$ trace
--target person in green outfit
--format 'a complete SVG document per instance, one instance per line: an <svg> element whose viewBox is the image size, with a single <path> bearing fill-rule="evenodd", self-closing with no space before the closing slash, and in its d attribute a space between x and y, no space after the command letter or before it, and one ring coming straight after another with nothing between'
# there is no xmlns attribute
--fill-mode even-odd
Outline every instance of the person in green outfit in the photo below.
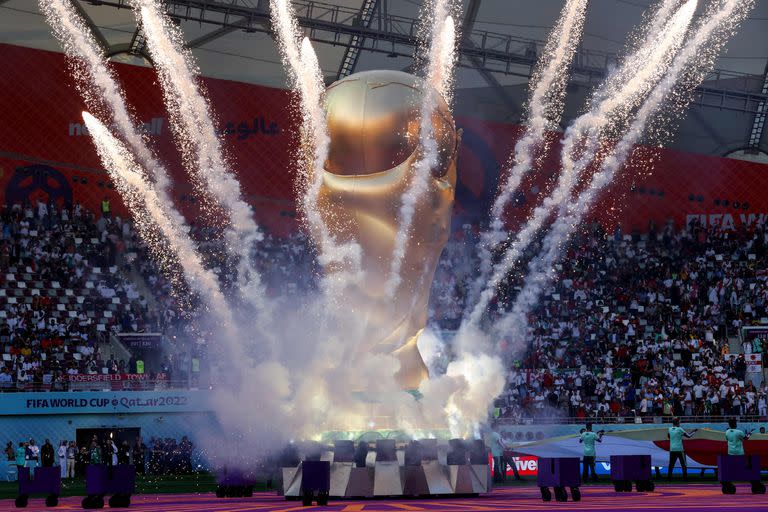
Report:
<svg viewBox="0 0 768 512"><path fill-rule="evenodd" d="M505 451L507 447L502 437L498 432L489 429L486 438L486 443L490 448L492 456L494 460L493 477L495 482L505 482L507 475L507 461L505 457ZM513 472L515 480L521 480L514 457L509 465Z"/></svg>
<svg viewBox="0 0 768 512"><path fill-rule="evenodd" d="M673 418L673 426L668 429L668 439L670 440L669 457L668 478L671 482L674 466L679 459L683 472L683 480L687 480L687 466L683 443L683 438L692 438L697 429L688 432L681 428L679 418Z"/></svg>
<svg viewBox="0 0 768 512"><path fill-rule="evenodd" d="M91 445L90 454L90 464L101 464L101 460L102 456L101 449L96 441L92 441Z"/></svg>
<svg viewBox="0 0 768 512"><path fill-rule="evenodd" d="M504 460L504 447L502 443L500 433L491 430L488 434L486 442L489 447L494 461L493 468L493 481L498 483L506 480L506 463Z"/></svg>
<svg viewBox="0 0 768 512"><path fill-rule="evenodd" d="M24 442L19 442L18 446L15 452L15 461L18 469L25 467L26 463L26 450Z"/></svg>
<svg viewBox="0 0 768 512"><path fill-rule="evenodd" d="M592 480L597 482L597 478L595 464L596 457L595 442L602 442L602 438L604 434L604 430L601 430L596 433L592 432L592 423L586 423L586 429L582 431L579 438L579 443L584 443L583 458L583 473L582 478L585 482L588 480L590 469L592 474Z"/></svg>
<svg viewBox="0 0 768 512"><path fill-rule="evenodd" d="M747 439L751 436L751 431L747 430L746 432L739 429L737 429L737 422L735 418L731 418L728 422L729 427L725 432L725 436L727 441L728 451L728 455L744 455L743 441Z"/></svg>

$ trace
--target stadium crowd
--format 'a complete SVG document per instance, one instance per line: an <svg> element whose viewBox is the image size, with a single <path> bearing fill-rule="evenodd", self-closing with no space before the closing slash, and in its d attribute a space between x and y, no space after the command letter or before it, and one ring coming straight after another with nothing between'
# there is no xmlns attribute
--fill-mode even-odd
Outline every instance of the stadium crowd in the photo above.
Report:
<svg viewBox="0 0 768 512"><path fill-rule="evenodd" d="M585 228L571 241L558 276L529 317L529 332L503 341L521 352L510 374L496 414L517 421L533 416L601 417L619 416L768 415L765 384L752 385L746 377L748 363L743 354L731 354L731 340L739 336L741 327L759 323L768 316L768 240L763 224L733 232L692 224L677 230L671 222L659 230L652 224L644 234L605 233L597 223ZM63 208L41 202L9 205L0 212L0 275L5 312L0 315L0 390L31 389L67 389L67 375L135 373L136 361L101 357L101 348L112 332L163 332L178 345L179 367L186 368L190 359L198 362L205 345L191 344L188 319L158 261L134 233L130 223L104 212L98 217L77 204ZM462 318L468 291L477 272L477 227L466 225L455 233L443 252L433 283L429 321L440 330L455 330ZM289 293L313 288L316 264L309 240L300 232L281 239L268 233L252 255L261 267L270 294ZM220 276L233 275L223 254L221 230L191 226L191 234ZM491 320L509 308L521 282L513 276L502 285L491 309ZM764 351L760 337L748 340L741 351L747 354ZM145 298L135 283L140 275L151 295ZM170 373L173 362L165 360L162 369Z"/></svg>
<svg viewBox="0 0 768 512"><path fill-rule="evenodd" d="M525 339L507 338L505 345L519 347L522 353L509 374L506 391L497 404L496 414L513 422L541 416L568 417L732 415L768 415L765 384L756 386L746 379L747 355L764 351L761 338L747 339L739 353L730 354L730 340L739 336L741 327L765 322L768 293L768 239L764 225L735 232L702 227L695 222L678 231L670 222L659 231L652 224L646 234L605 233L596 223L574 238L560 266L558 279L546 291L538 307L531 313ZM447 247L433 286L433 320L455 327L461 319L464 296L477 266L465 241L473 232L468 226ZM499 317L511 304L521 281L511 277L500 290L492 316Z"/></svg>
<svg viewBox="0 0 768 512"><path fill-rule="evenodd" d="M64 206L38 201L6 205L0 212L0 298L4 311L0 313L0 391L70 390L70 375L105 375L137 373L136 358L119 359L101 355L111 333L152 332L165 333L169 344L168 357L151 376L197 384L200 361L205 355L205 346L197 343L198 334L190 330L193 324L183 312L193 309L181 301L188 298L172 293L172 284L161 267L165 262L155 258L133 229L130 222L110 214L108 207L97 215L78 204ZM270 294L298 291L314 286L312 268L315 263L306 235L295 233L284 239L267 234L252 256L260 265ZM233 264L222 257L223 238L220 229L199 227L193 224L190 233L208 259L207 263L226 280ZM143 280L146 297L136 285Z"/></svg>
<svg viewBox="0 0 768 512"><path fill-rule="evenodd" d="M158 311L166 311L149 302L137 289L132 273L142 244L135 239L130 223L104 213L98 217L77 203L63 207L37 200L35 205L30 203L7 205L0 212L0 301L4 309L0 313L0 390L66 389L67 374L128 373L132 362L101 357L101 349L113 332L158 331L168 321Z"/></svg>

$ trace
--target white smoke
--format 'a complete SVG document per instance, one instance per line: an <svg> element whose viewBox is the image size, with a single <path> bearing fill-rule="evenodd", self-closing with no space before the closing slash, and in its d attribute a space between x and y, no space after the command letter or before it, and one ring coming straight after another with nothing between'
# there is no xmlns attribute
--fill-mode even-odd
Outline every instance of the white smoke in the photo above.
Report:
<svg viewBox="0 0 768 512"><path fill-rule="evenodd" d="M754 4L753 0L723 0L712 5L695 30L692 36L677 54L660 81L653 89L634 117L626 133L605 158L586 189L574 200L568 203L544 240L542 253L529 264L529 273L510 313L506 314L494 327L497 333L512 333L523 337L526 327L527 315L537 303L543 290L551 281L554 276L554 265L560 256L564 245L590 209L600 192L610 184L631 153L635 145L639 143L644 132L663 106L666 110L664 117L679 114L688 103L688 97L674 97L675 88L683 81L686 89L691 89L701 82L728 38L745 17ZM691 8L689 2L680 9Z"/></svg>
<svg viewBox="0 0 768 512"><path fill-rule="evenodd" d="M505 278L555 210L568 200L580 176L601 150L606 132L622 124L645 99L653 86L658 83L682 43L696 8L697 0L689 0L664 24L661 33L650 35L640 47L624 61L623 65L612 72L601 85L588 112L578 117L565 132L561 153L562 167L555 189L533 212L528 221L518 232L497 264L466 321L474 325L480 321L501 282Z"/></svg>

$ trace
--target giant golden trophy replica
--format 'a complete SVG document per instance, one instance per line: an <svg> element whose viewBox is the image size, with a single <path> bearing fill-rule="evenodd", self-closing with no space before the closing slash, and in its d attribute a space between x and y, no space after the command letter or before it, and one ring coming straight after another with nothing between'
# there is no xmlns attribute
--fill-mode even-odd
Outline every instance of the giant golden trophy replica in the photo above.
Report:
<svg viewBox="0 0 768 512"><path fill-rule="evenodd" d="M402 282L392 298L384 290L389 277L394 245L399 226L401 197L408 188L415 164L421 155L419 140L421 103L426 85L420 78L398 71L370 71L352 75L333 84L326 91L327 121L331 142L322 188L318 200L318 208L332 235L340 242L355 240L361 245L363 278L344 291L350 314L366 321L366 334L360 346L361 351L393 354L401 363L396 378L404 389L416 389L428 372L417 346L418 337L426 325L429 294L437 262L449 235L456 180L456 162L459 139L450 111L443 99L439 98L432 119L439 150L438 163L432 168L427 189L416 206L401 272Z"/></svg>

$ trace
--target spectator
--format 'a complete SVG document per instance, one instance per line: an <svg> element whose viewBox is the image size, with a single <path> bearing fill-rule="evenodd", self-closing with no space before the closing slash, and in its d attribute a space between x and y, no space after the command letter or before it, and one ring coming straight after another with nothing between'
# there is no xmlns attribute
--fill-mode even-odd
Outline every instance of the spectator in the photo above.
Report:
<svg viewBox="0 0 768 512"><path fill-rule="evenodd" d="M95 439L91 444L88 463L93 464L102 464L102 452L101 448Z"/></svg>
<svg viewBox="0 0 768 512"><path fill-rule="evenodd" d="M66 478L67 464L67 440L62 440L58 448L57 452L60 470L61 477L62 479Z"/></svg>
<svg viewBox="0 0 768 512"><path fill-rule="evenodd" d="M45 439L45 441L40 451L40 455L41 459L42 467L53 467L55 461L55 457L54 448L49 439Z"/></svg>
<svg viewBox="0 0 768 512"><path fill-rule="evenodd" d="M9 372L8 368L4 366L0 371L0 391L6 391L10 389L13 385L13 379Z"/></svg>
<svg viewBox="0 0 768 512"><path fill-rule="evenodd" d="M78 450L75 441L70 441L66 453L66 478L74 478L77 473L77 466Z"/></svg>
<svg viewBox="0 0 768 512"><path fill-rule="evenodd" d="M27 458L27 454L26 447L24 442L19 442L18 447L16 450L15 457L16 464L18 469L26 466Z"/></svg>
<svg viewBox="0 0 768 512"><path fill-rule="evenodd" d="M105 196L102 200L101 203L101 209L103 218L107 218L110 217L110 202L109 198Z"/></svg>
<svg viewBox="0 0 768 512"><path fill-rule="evenodd" d="M123 440L117 449L117 464L129 464L130 460L130 447L127 440Z"/></svg>
<svg viewBox="0 0 768 512"><path fill-rule="evenodd" d="M112 444L110 440L104 439L102 443L100 443L100 461L108 466L113 466L113 461Z"/></svg>
<svg viewBox="0 0 768 512"><path fill-rule="evenodd" d="M134 445L132 449L133 459L133 463L136 468L138 474L145 474L145 454L147 449L141 438L137 437Z"/></svg>
<svg viewBox="0 0 768 512"><path fill-rule="evenodd" d="M183 474L188 474L193 472L191 460L193 449L193 445L187 436L183 436L179 444L180 460L180 464L179 471Z"/></svg>
<svg viewBox="0 0 768 512"><path fill-rule="evenodd" d="M86 468L87 464L89 464L91 459L91 455L89 451L86 446L82 446L77 453L75 464L75 474L77 477L81 477L85 476Z"/></svg>
<svg viewBox="0 0 768 512"><path fill-rule="evenodd" d="M39 465L40 459L40 449L35 443L34 439L30 439L30 440L27 446L27 466L31 468L32 472Z"/></svg>

